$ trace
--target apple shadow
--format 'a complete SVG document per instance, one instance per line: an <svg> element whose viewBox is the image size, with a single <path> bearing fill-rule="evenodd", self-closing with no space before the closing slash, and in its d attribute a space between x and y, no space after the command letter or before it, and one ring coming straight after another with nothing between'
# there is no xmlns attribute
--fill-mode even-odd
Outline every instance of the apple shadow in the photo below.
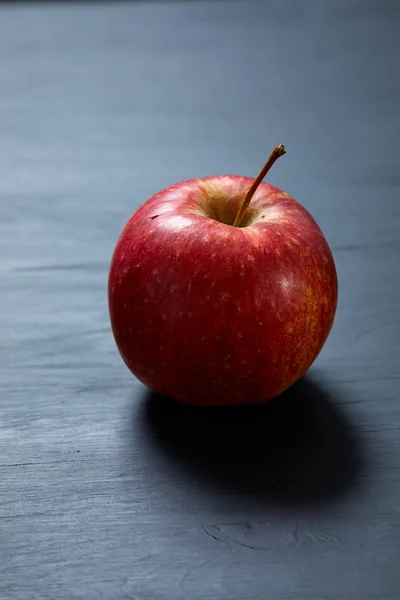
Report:
<svg viewBox="0 0 400 600"><path fill-rule="evenodd" d="M175 461L189 474L223 490L244 494L281 503L311 505L329 502L346 493L354 483L362 468L360 441L356 431L339 407L320 384L314 383L308 375L277 398L263 404L244 408L201 408L184 405L150 391L146 393L141 425L147 427L152 446L156 446L170 460Z"/></svg>

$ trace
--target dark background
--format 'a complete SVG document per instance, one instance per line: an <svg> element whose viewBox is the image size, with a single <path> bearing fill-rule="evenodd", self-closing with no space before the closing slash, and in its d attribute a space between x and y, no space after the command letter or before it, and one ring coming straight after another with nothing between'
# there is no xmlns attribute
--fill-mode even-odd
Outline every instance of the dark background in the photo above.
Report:
<svg viewBox="0 0 400 600"><path fill-rule="evenodd" d="M351 600L396 600L400 597L399 276L399 3L387 0L244 1L234 2L2 4L0 10L0 600ZM119 357L110 331L106 295L108 264L118 235L133 210L155 191L180 179L226 172L255 176L274 145L284 142L289 153L276 164L268 180L299 199L316 217L333 249L339 275L340 298L336 322L326 346L307 376L278 400L254 409L210 412L185 408L151 394L130 375Z"/></svg>

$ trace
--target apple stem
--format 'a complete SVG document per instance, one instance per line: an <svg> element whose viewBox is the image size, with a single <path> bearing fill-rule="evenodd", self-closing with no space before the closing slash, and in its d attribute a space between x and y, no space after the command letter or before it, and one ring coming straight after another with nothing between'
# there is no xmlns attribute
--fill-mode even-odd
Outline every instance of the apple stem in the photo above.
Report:
<svg viewBox="0 0 400 600"><path fill-rule="evenodd" d="M245 197L240 207L234 222L232 226L239 226L240 223L245 212L249 205L251 200L255 193L258 187L264 178L278 158L286 153L286 150L283 144L275 147L267 161L262 169L247 192Z"/></svg>

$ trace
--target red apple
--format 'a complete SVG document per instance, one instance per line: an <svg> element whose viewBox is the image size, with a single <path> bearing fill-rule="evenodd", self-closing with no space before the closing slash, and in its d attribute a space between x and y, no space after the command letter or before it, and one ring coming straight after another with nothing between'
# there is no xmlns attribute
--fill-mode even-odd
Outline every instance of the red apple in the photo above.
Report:
<svg viewBox="0 0 400 600"><path fill-rule="evenodd" d="M108 293L111 323L117 346L127 366L138 379L157 392L189 404L206 405L246 405L265 401L281 393L303 375L321 351L333 324L337 302L337 275L329 246L316 222L307 210L285 192L261 181L277 157L285 152L284 146L278 146L256 180L237 175L220 175L180 182L157 193L145 202L129 219L117 243L111 262Z"/></svg>

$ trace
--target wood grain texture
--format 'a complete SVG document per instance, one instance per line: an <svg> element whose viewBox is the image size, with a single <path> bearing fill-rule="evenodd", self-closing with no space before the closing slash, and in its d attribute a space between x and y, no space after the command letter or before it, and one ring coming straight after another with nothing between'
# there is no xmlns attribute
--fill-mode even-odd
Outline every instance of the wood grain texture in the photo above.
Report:
<svg viewBox="0 0 400 600"><path fill-rule="evenodd" d="M275 1L11 5L0 7L0 600L359 600L397 600L400 596L400 560L399 247L399 14L398 3L387 0ZM326 347L305 379L269 405L243 411L205 411L185 408L151 394L129 374L118 355L109 328L106 294L108 263L118 235L133 210L157 189L180 179L225 172L256 175L274 145L284 142L288 151L268 179L301 201L316 217L334 251L341 286L337 320Z"/></svg>

